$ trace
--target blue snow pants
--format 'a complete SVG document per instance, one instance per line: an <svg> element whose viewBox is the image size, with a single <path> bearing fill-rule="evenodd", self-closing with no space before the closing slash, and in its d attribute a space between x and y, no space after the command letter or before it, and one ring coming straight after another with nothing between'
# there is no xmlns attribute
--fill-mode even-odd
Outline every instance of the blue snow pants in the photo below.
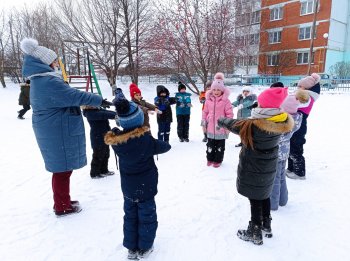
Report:
<svg viewBox="0 0 350 261"><path fill-rule="evenodd" d="M124 222L123 229L124 235L123 246L131 250L147 250L152 247L154 242L158 225L157 219L156 206L154 198L146 201L140 202L135 202L129 199L124 198Z"/></svg>
<svg viewBox="0 0 350 261"><path fill-rule="evenodd" d="M287 204L288 200L288 191L286 181L286 176L285 172L286 164L286 160L279 160L277 164L277 169L272 191L270 198L271 211L272 210L277 210L279 206L284 206Z"/></svg>
<svg viewBox="0 0 350 261"><path fill-rule="evenodd" d="M165 142L169 142L170 130L170 128L171 122L158 122L158 140L165 141Z"/></svg>

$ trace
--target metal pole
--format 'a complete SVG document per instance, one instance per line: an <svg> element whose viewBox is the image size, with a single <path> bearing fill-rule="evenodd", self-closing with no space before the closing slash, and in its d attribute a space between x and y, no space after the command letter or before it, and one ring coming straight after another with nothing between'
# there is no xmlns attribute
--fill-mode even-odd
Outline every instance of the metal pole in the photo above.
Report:
<svg viewBox="0 0 350 261"><path fill-rule="evenodd" d="M319 2L319 0L314 0L314 14L313 19L312 32L311 36L310 47L308 59L308 69L307 74L310 75L311 69L312 55L313 53L314 39L316 31L316 26L317 14Z"/></svg>
<svg viewBox="0 0 350 261"><path fill-rule="evenodd" d="M90 86L91 92L92 94L93 92L92 78L90 66L90 61L89 52L87 48L86 50L87 54L88 70L90 82Z"/></svg>
<svg viewBox="0 0 350 261"><path fill-rule="evenodd" d="M80 57L79 48L77 48L77 61L78 71L78 75L81 75L80 70Z"/></svg>

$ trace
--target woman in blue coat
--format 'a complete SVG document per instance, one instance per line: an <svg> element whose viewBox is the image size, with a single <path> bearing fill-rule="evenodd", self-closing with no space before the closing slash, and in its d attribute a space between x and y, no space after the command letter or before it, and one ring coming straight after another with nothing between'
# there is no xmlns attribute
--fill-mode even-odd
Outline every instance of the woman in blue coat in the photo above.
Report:
<svg viewBox="0 0 350 261"><path fill-rule="evenodd" d="M108 106L109 102L103 101L101 96L77 90L65 83L58 71L59 64L57 58L57 54L53 51L43 46L39 46L37 40L27 38L21 41L21 48L24 53L23 72L23 76L31 80L30 97L30 101L33 109L32 124L36 139L45 163L46 170L53 173L52 180L52 184L54 203L54 210L57 216L61 216L74 213L81 212L79 202L70 200L70 177L73 170L81 168L87 164L85 140L85 133L83 120L79 106L83 105L100 106Z"/></svg>

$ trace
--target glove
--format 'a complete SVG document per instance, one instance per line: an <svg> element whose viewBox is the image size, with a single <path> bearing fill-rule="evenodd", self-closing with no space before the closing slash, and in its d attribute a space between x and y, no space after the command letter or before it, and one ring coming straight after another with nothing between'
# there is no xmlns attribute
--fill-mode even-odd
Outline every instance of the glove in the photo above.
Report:
<svg viewBox="0 0 350 261"><path fill-rule="evenodd" d="M203 133L207 133L207 128L204 126L202 126Z"/></svg>
<svg viewBox="0 0 350 261"><path fill-rule="evenodd" d="M112 105L114 104L108 101L106 100L108 99L104 99L101 104L101 107L106 108L110 108L111 104Z"/></svg>
<svg viewBox="0 0 350 261"><path fill-rule="evenodd" d="M152 115L156 114L155 113L155 111L149 110L148 109L148 113Z"/></svg>
<svg viewBox="0 0 350 261"><path fill-rule="evenodd" d="M225 117L220 117L217 122L217 126L218 128L222 128L224 125Z"/></svg>
<svg viewBox="0 0 350 261"><path fill-rule="evenodd" d="M184 108L185 106L185 104L184 103L180 103L179 106L180 108Z"/></svg>
<svg viewBox="0 0 350 261"><path fill-rule="evenodd" d="M258 107L258 103L256 102L253 103L253 104L247 107L247 109L252 109Z"/></svg>
<svg viewBox="0 0 350 261"><path fill-rule="evenodd" d="M243 104L239 104L237 107L238 110L241 110L243 108Z"/></svg>
<svg viewBox="0 0 350 261"><path fill-rule="evenodd" d="M192 104L191 103L187 103L186 106L188 107L192 107Z"/></svg>

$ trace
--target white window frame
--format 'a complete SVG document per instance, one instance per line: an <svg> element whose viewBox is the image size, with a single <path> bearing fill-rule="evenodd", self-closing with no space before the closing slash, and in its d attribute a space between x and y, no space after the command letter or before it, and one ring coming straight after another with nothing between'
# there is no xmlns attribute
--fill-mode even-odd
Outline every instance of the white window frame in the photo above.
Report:
<svg viewBox="0 0 350 261"><path fill-rule="evenodd" d="M306 1L301 1L300 4L301 4L300 7L300 16L306 15L313 14L315 10L314 1L315 0L304 0Z"/></svg>
<svg viewBox="0 0 350 261"><path fill-rule="evenodd" d="M260 10L256 11L255 11L251 13L251 24L256 24L260 23Z"/></svg>
<svg viewBox="0 0 350 261"><path fill-rule="evenodd" d="M267 57L267 66L278 66L279 64L279 55L277 54L268 54Z"/></svg>
<svg viewBox="0 0 350 261"><path fill-rule="evenodd" d="M298 65L304 65L309 63L309 51L306 51L302 52L297 52L297 56L296 63ZM313 65L314 61L314 51L312 54L312 60L311 62ZM301 57L301 62L299 62L299 57Z"/></svg>
<svg viewBox="0 0 350 261"><path fill-rule="evenodd" d="M275 21L284 19L283 18L283 6L278 6L280 7L277 7L270 9L270 21Z"/></svg>
<svg viewBox="0 0 350 261"><path fill-rule="evenodd" d="M250 34L249 37L249 45L258 45L259 43L260 38L260 34L258 33L253 33L255 34Z"/></svg>
<svg viewBox="0 0 350 261"><path fill-rule="evenodd" d="M306 27L300 27L299 30L298 36L298 40L309 40L311 39L312 31L312 26L308 26ZM308 37L307 36L307 30L309 30Z"/></svg>
<svg viewBox="0 0 350 261"><path fill-rule="evenodd" d="M280 31L276 31L268 32L268 43L271 44L281 43L281 40L282 30L278 30Z"/></svg>

